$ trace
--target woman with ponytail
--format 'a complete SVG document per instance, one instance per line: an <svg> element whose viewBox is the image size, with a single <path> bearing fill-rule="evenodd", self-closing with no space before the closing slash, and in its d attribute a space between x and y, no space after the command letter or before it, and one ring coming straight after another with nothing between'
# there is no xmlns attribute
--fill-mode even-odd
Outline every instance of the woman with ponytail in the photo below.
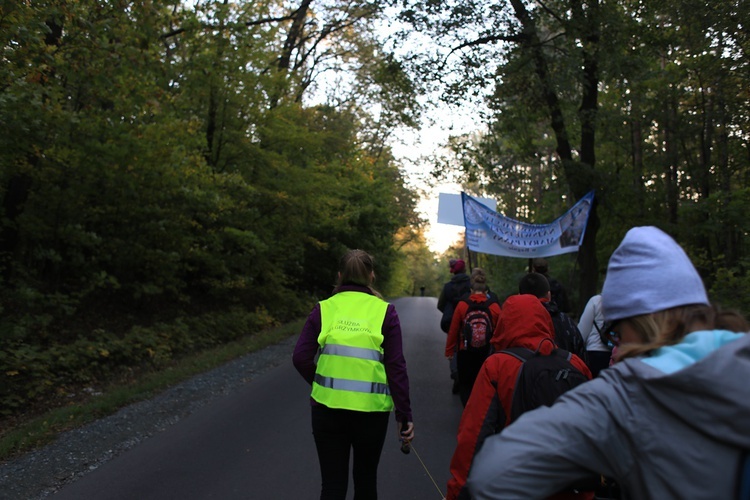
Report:
<svg viewBox="0 0 750 500"><path fill-rule="evenodd" d="M320 500L345 500L348 486L350 453L353 453L353 476L355 499L377 499L377 469L388 426L389 416L394 409L401 441L407 443L415 437L410 404L408 375L403 354L400 322L394 306L386 302L372 287L375 276L373 258L363 250L351 250L340 259L337 284L331 297L318 303L308 317L294 350L293 361L295 367L312 388L311 397L312 428L319 459L322 481Z"/></svg>

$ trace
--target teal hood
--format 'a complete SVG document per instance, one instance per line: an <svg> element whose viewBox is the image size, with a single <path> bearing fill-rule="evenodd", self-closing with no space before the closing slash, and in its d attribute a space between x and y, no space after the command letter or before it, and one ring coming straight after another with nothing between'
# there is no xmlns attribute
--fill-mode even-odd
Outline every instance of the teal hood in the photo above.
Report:
<svg viewBox="0 0 750 500"><path fill-rule="evenodd" d="M719 348L744 336L746 334L721 330L699 331L688 334L680 344L664 347L652 352L650 356L642 359L643 362L667 374L673 373L692 365L701 360Z"/></svg>
<svg viewBox="0 0 750 500"><path fill-rule="evenodd" d="M647 357L624 360L613 367L622 373L624 381L634 390L643 392L673 418L681 421L718 441L750 448L750 397L747 397L750 377L750 335L720 330L692 332L680 344L660 348Z"/></svg>

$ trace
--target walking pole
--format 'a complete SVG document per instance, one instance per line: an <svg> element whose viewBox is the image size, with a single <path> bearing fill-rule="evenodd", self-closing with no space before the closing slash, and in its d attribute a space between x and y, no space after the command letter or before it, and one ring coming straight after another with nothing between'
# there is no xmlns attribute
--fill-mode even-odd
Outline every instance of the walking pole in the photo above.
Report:
<svg viewBox="0 0 750 500"><path fill-rule="evenodd" d="M438 491L441 499L445 499L445 495L442 491L433 477L430 473L427 467L414 447L412 443L408 443L408 447L413 450L424 470L427 474ZM402 450L403 452L403 447ZM407 453L409 452L404 452Z"/></svg>

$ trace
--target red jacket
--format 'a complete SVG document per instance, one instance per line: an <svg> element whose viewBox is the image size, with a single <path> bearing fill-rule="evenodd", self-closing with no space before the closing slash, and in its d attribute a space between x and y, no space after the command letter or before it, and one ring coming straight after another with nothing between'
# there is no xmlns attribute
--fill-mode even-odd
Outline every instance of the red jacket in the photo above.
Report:
<svg viewBox="0 0 750 500"><path fill-rule="evenodd" d="M492 340L495 353L485 361L474 384L470 398L462 414L457 439L457 446L451 461L451 478L448 483L447 500L457 499L464 488L474 455L486 438L490 435L498 433L510 423L510 412L514 387L522 362L511 355L497 352L510 347L523 347L549 354L555 346L550 342L539 343L546 338L554 339L554 329L551 317L538 298L532 295L513 295L508 298L502 307L502 315L496 325ZM574 354L571 361L574 366L590 379L592 375L584 362ZM593 498L593 493L578 495L558 495L553 498ZM462 497L468 498L468 491L464 491Z"/></svg>
<svg viewBox="0 0 750 500"><path fill-rule="evenodd" d="M463 349L463 345L459 346L459 339L463 326L463 322L469 307L468 303L461 299L456 305L451 322L446 341L445 356L451 359L458 348ZM497 327L501 313L500 305L494 302L489 307L493 326ZM486 294L482 293L470 294L469 300L479 303L484 302L488 300Z"/></svg>

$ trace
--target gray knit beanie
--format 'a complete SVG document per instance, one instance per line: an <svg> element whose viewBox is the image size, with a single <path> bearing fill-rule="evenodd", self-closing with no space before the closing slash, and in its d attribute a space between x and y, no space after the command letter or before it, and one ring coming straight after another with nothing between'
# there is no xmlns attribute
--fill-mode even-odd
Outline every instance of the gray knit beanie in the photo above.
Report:
<svg viewBox="0 0 750 500"><path fill-rule="evenodd" d="M710 304L700 276L684 251L671 237L656 227L648 227L636 227L629 230L620 244L610 258L606 277L602 291L602 309L607 322L660 311L679 306L694 304Z"/></svg>

